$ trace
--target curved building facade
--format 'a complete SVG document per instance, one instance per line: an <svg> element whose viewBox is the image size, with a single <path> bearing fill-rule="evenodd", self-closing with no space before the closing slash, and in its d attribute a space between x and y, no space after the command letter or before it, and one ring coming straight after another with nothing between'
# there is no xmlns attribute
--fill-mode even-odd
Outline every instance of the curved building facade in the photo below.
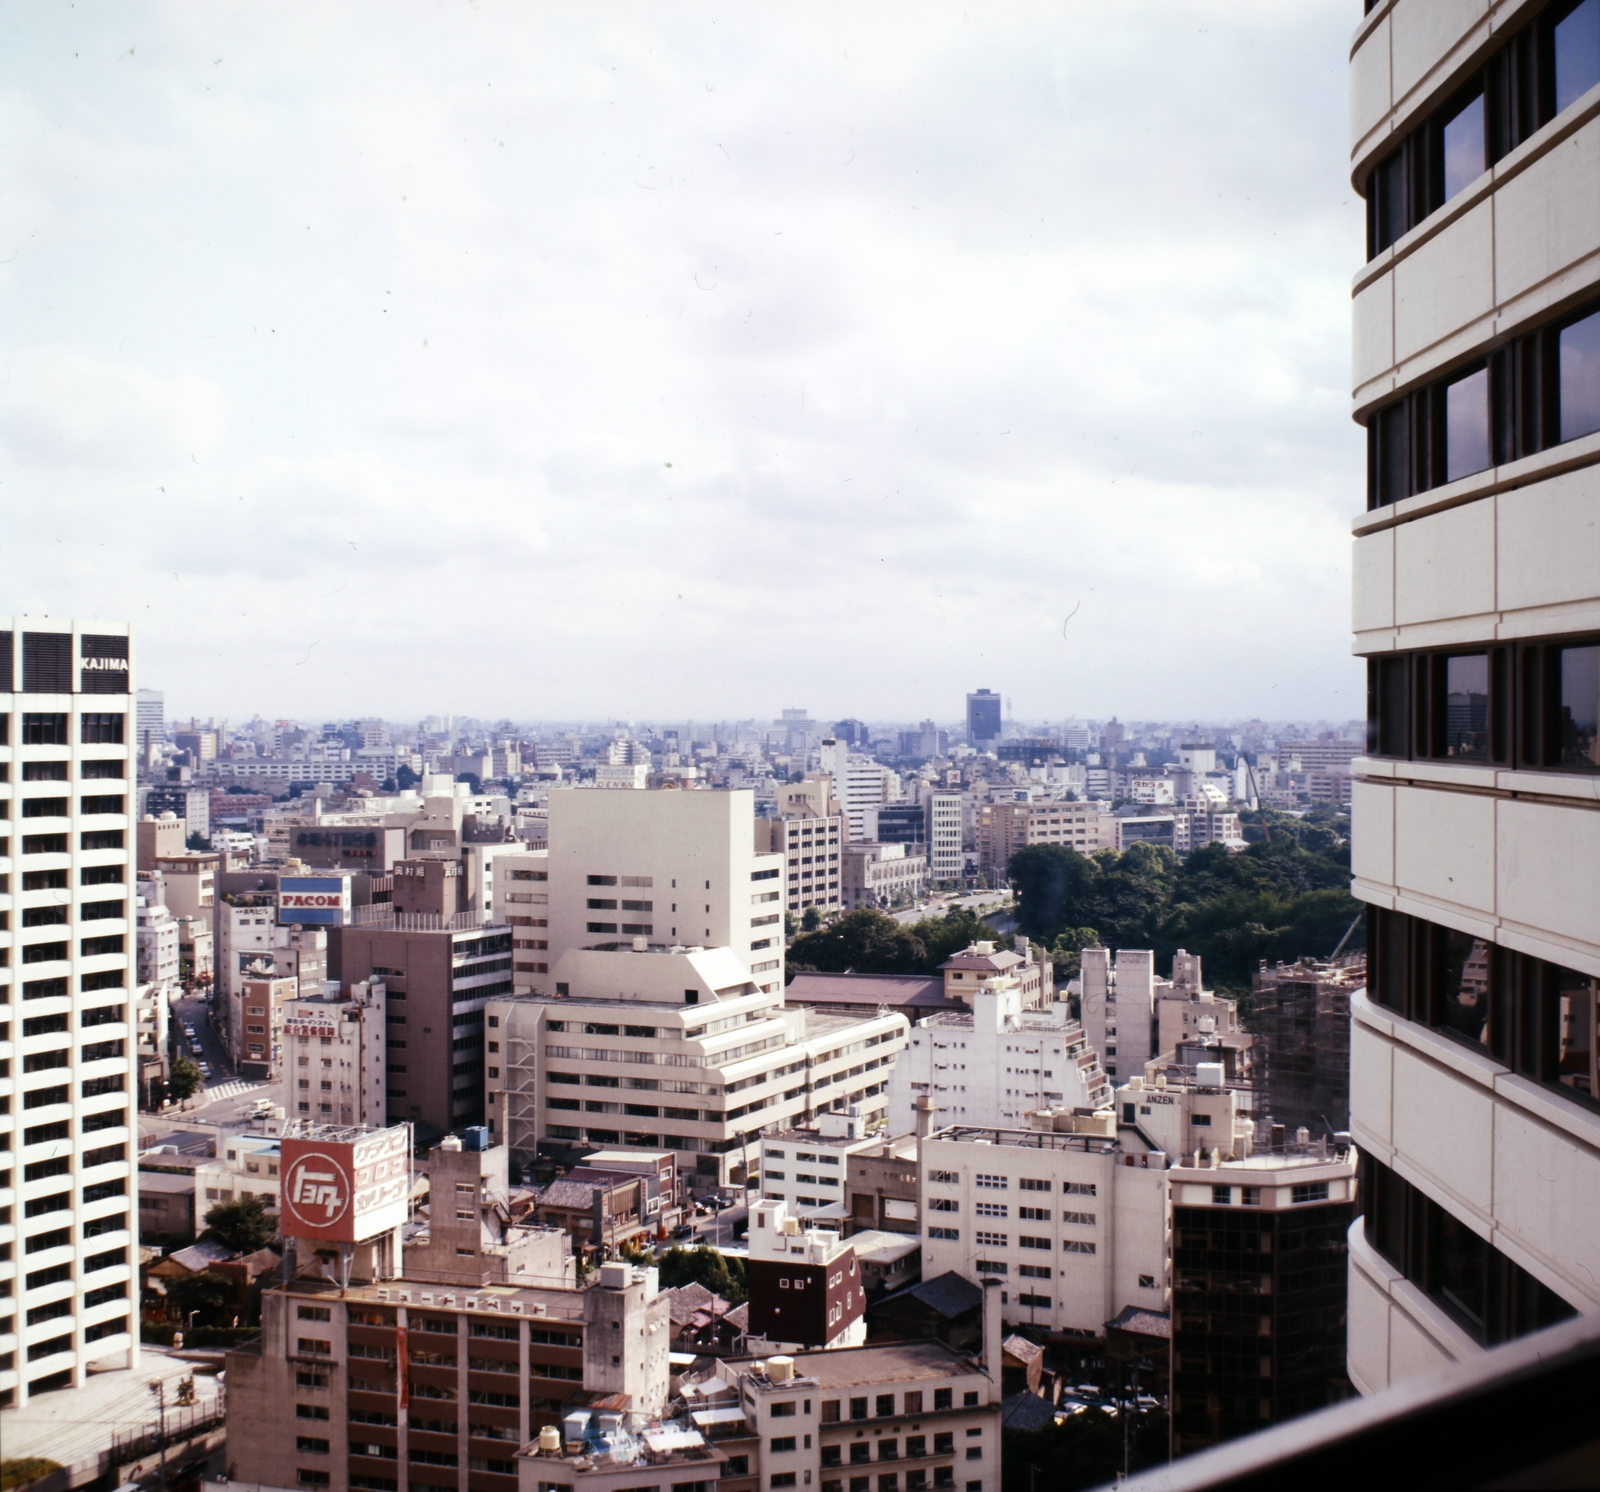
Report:
<svg viewBox="0 0 1600 1492"><path fill-rule="evenodd" d="M1369 984L1353 1001L1350 1123L1363 1156L1362 1215L1350 1232L1348 1371L1365 1393L1574 1314L1600 1311L1600 1108L1596 1102L1596 976L1600 974L1600 79L1600 0L1386 0L1369 4L1352 43L1353 182L1368 204L1366 263L1354 279L1353 415L1368 435L1367 500L1354 525L1353 647L1369 666L1368 754L1355 764L1353 887L1368 906Z"/></svg>

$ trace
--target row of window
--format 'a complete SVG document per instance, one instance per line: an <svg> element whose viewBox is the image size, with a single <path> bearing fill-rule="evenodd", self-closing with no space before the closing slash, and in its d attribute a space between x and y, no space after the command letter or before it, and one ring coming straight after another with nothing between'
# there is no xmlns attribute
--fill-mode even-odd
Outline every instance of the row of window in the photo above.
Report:
<svg viewBox="0 0 1600 1492"><path fill-rule="evenodd" d="M1565 0L1552 6L1510 35L1473 76L1374 167L1366 187L1369 260L1466 189L1480 175L1600 82L1600 0Z"/></svg>
<svg viewBox="0 0 1600 1492"><path fill-rule="evenodd" d="M956 1481L953 1467L934 1468L931 1486L934 1492L954 1492ZM915 1470L906 1473L905 1492L924 1492L930 1486L926 1471ZM899 1492L899 1476L895 1473L879 1474L877 1481L877 1492ZM796 1473L773 1473L768 1484L775 1489L796 1486ZM872 1479L869 1475L849 1478L849 1492L872 1492ZM841 1480L822 1480L820 1492L845 1492L845 1483ZM966 1481L966 1492L982 1492L982 1479Z"/></svg>
<svg viewBox="0 0 1600 1492"><path fill-rule="evenodd" d="M1481 359L1374 411L1368 423L1368 509L1374 509L1600 430L1600 314L1591 307L1522 336Z"/></svg>
<svg viewBox="0 0 1600 1492"><path fill-rule="evenodd" d="M66 817L71 813L70 798L63 797L34 797L21 799L19 816L24 819L31 818ZM123 813L125 800L123 795L102 795L86 795L80 799L80 812L84 814L109 813Z"/></svg>
<svg viewBox="0 0 1600 1492"><path fill-rule="evenodd" d="M63 712L28 713L21 714L18 745L70 745L70 714ZM80 714L80 744L123 744L125 715L121 713L85 712ZM10 744L10 714L0 712L0 746Z"/></svg>
<svg viewBox="0 0 1600 1492"><path fill-rule="evenodd" d="M66 782L70 780L69 763L64 761L45 760L22 762L21 782ZM85 760L79 764L79 777L83 780L108 779L124 779L126 775L126 763L120 758ZM0 770L0 781L7 780L4 770Z"/></svg>
<svg viewBox="0 0 1600 1492"><path fill-rule="evenodd" d="M1367 750L1374 755L1401 759L1450 760L1535 769L1563 768L1594 771L1600 764L1600 637L1578 637L1494 645L1471 651L1401 653L1369 659Z"/></svg>
<svg viewBox="0 0 1600 1492"><path fill-rule="evenodd" d="M926 1458L930 1454L927 1436L913 1435L905 1440L905 1459L912 1460ZM876 1460L885 1461L901 1460L899 1439L891 1437L877 1441ZM849 1445L849 1462L856 1464L873 1461L873 1442L857 1441ZM842 1466L845 1448L841 1445L823 1445L821 1449L821 1464L825 1468ZM932 1456L954 1455L954 1435L952 1431L934 1434ZM781 1437L771 1441L771 1449L776 1452L795 1450L794 1437Z"/></svg>
<svg viewBox="0 0 1600 1492"><path fill-rule="evenodd" d="M1597 1070L1596 1027L1600 1009L1600 980L1406 914L1369 906L1367 910L1368 994L1376 1003L1402 1017L1478 1047L1515 1072L1594 1105L1600 1091L1600 1074Z"/></svg>
<svg viewBox="0 0 1600 1492"><path fill-rule="evenodd" d="M1570 1305L1420 1190L1365 1153L1360 1160L1364 1234L1366 1241L1486 1347L1508 1341L1577 1314Z"/></svg>
<svg viewBox="0 0 1600 1492"><path fill-rule="evenodd" d="M71 836L67 834L22 835L21 850L22 855L67 854L71 849ZM81 850L86 852L124 848L124 830L96 830L82 832L79 837Z"/></svg>
<svg viewBox="0 0 1600 1492"><path fill-rule="evenodd" d="M901 1408L897 1411L895 1393L879 1393L875 1397L863 1396L848 1399L848 1417L851 1422L871 1418L892 1418L898 1415L913 1416L924 1412L924 1391L908 1391L903 1394ZM820 1419L823 1424L841 1422L844 1401L826 1398L820 1402ZM932 1407L935 1413L954 1409L954 1390L950 1388L933 1389ZM793 1402L776 1404L771 1409L772 1417L779 1417L793 1413ZM978 1391L964 1391L962 1407L969 1408L978 1406Z"/></svg>

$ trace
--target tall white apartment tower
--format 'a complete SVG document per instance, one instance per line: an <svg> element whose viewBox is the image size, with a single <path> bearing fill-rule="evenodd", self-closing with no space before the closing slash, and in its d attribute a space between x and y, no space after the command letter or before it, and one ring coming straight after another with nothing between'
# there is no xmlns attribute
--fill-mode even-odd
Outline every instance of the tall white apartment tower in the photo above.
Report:
<svg viewBox="0 0 1600 1492"><path fill-rule="evenodd" d="M129 1022L136 931L130 903L133 892L131 793L133 640L127 625L36 617L0 618L0 1408L19 1406L36 1392L83 1383L88 1364L137 1365L136 1190L133 1169L136 1039Z"/></svg>
<svg viewBox="0 0 1600 1492"><path fill-rule="evenodd" d="M1600 0L1369 0L1352 45L1353 183L1368 205L1366 264L1354 278L1354 416L1368 437L1367 503L1354 525L1354 649L1369 665L1369 744L1354 766L1354 891L1368 906L1369 988L1353 1001L1351 1126L1363 1158L1362 1215L1350 1232L1348 1372L1365 1393L1572 1315L1600 1311L1600 1125L1595 1044L1600 942Z"/></svg>

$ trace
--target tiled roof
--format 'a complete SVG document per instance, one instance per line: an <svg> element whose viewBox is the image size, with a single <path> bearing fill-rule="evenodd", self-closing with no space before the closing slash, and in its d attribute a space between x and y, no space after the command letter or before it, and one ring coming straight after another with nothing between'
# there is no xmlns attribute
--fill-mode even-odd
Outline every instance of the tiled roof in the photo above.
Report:
<svg viewBox="0 0 1600 1492"><path fill-rule="evenodd" d="M1171 1335L1171 1321L1169 1315L1146 1310L1135 1306L1127 1306L1117 1316L1105 1324L1109 1327L1141 1335L1169 1340Z"/></svg>

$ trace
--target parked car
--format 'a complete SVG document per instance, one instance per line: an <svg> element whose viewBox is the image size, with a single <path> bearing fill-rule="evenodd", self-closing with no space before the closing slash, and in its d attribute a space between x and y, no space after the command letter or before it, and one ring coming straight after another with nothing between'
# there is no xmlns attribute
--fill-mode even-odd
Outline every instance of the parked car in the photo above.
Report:
<svg viewBox="0 0 1600 1492"><path fill-rule="evenodd" d="M676 1239L693 1238L695 1230L691 1223L683 1223L672 1230L671 1238Z"/></svg>
<svg viewBox="0 0 1600 1492"><path fill-rule="evenodd" d="M191 1053L196 1056L201 1056L204 1052L203 1044L197 1040L193 1040L190 1044Z"/></svg>
<svg viewBox="0 0 1600 1492"><path fill-rule="evenodd" d="M207 1061L203 1060L199 1062L198 1066L203 1078L209 1080L212 1075L212 1070L210 1065Z"/></svg>

